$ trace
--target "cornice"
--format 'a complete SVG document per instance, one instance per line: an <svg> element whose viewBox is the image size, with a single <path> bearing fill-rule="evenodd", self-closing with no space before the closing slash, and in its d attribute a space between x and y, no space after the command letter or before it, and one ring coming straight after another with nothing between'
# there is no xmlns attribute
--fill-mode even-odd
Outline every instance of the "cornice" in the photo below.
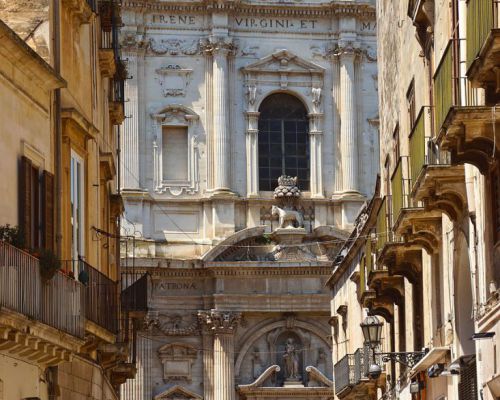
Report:
<svg viewBox="0 0 500 400"><path fill-rule="evenodd" d="M241 15L268 15L305 16L337 16L356 17L363 20L376 19L376 13L375 6L369 2L363 3L355 3L343 1L336 2L314 3L286 4L269 3L265 4L244 2L222 1L216 3L212 1L196 2L156 2L149 0L123 0L122 10L138 11L142 13L170 11L181 12L204 13L209 13L213 10L220 12L224 11Z"/></svg>

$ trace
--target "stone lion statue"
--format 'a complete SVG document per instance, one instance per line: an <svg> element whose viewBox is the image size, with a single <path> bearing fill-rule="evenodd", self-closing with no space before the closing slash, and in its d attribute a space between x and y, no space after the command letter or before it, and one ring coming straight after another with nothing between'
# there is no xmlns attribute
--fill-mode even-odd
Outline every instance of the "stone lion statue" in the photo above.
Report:
<svg viewBox="0 0 500 400"><path fill-rule="evenodd" d="M297 211L293 210L284 209L274 205L272 207L272 215L279 215L279 228L303 228L303 217L301 213ZM296 223L297 226L295 226L295 221Z"/></svg>

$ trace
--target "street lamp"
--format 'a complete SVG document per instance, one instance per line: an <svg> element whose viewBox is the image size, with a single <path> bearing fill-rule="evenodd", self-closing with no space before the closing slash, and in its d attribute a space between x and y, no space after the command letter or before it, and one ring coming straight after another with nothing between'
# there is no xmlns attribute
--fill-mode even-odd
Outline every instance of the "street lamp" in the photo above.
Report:
<svg viewBox="0 0 500 400"><path fill-rule="evenodd" d="M383 324L376 316L368 315L360 325L364 336L365 342L373 351L373 363L369 367L368 376L373 379L377 379L381 373L381 367L376 362L376 356L381 356L382 362L395 361L407 367L411 368L421 360L427 351L407 352L376 353L376 348L380 343Z"/></svg>

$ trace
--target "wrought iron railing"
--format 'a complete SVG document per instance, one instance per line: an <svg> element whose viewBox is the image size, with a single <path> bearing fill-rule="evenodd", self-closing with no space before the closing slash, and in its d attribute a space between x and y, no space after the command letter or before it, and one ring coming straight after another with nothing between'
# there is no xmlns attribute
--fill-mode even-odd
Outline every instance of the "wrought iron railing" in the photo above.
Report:
<svg viewBox="0 0 500 400"><path fill-rule="evenodd" d="M473 87L467 78L460 75L461 68L460 51L460 40L455 39L449 41L434 75L434 113L435 131L438 135L442 129L450 110L455 107L475 106L480 104L480 99L478 89Z"/></svg>
<svg viewBox="0 0 500 400"><path fill-rule="evenodd" d="M99 12L101 28L101 37L100 48L107 50L114 50L118 58L119 40L118 41L119 34L119 20L117 10L117 5L115 0L99 0Z"/></svg>
<svg viewBox="0 0 500 400"><path fill-rule="evenodd" d="M85 318L113 333L118 332L118 314L119 310L118 301L118 283L93 267L82 259L72 260L63 261L63 268L67 271L74 271L79 281L84 285L85 297Z"/></svg>
<svg viewBox="0 0 500 400"><path fill-rule="evenodd" d="M111 80L110 95L109 101L112 102L123 104L124 102L124 80L119 79L115 77Z"/></svg>
<svg viewBox="0 0 500 400"><path fill-rule="evenodd" d="M334 366L334 375L335 389L335 393L338 394L347 388L352 386L356 384L355 378L354 363L355 359L353 354L347 354L337 362Z"/></svg>
<svg viewBox="0 0 500 400"><path fill-rule="evenodd" d="M4 307L74 336L83 338L85 331L85 321L84 317L85 309L84 289L80 283L60 272L56 272L50 280L43 282L40 270L39 260L31 255L0 240L0 306Z"/></svg>
<svg viewBox="0 0 500 400"><path fill-rule="evenodd" d="M399 160L391 179L392 199L392 208L393 224L398 221L401 211L405 208L417 206L413 201L410 195L411 181L409 177L409 157L403 155Z"/></svg>
<svg viewBox="0 0 500 400"><path fill-rule="evenodd" d="M361 380L367 378L367 373L366 375L367 370L365 367L365 349L363 348L358 348L354 353L354 380L355 384L358 384Z"/></svg>
<svg viewBox="0 0 500 400"><path fill-rule="evenodd" d="M468 0L467 3L466 23L467 39L466 46L467 64L467 68L469 68L478 56L482 48L492 29L498 28L498 8L500 5L500 0Z"/></svg>

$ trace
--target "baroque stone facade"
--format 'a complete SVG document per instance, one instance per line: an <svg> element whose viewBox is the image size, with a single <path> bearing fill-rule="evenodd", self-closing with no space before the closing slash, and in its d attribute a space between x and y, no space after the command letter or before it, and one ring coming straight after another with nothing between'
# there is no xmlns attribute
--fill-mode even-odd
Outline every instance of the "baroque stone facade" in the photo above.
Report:
<svg viewBox="0 0 500 400"><path fill-rule="evenodd" d="M129 291L148 298L143 326L138 327L138 378L124 386L122 393L124 399L189 399L222 400L270 398L329 399L333 396L331 350L328 325L329 299L325 285L333 258L352 227L358 210L372 190L378 164L375 11L372 1L291 3L274 2L223 2L123 1L122 49L131 79L126 82L126 118L122 135L122 184L125 207L123 233L129 237L122 253L125 274L130 273ZM135 277L147 273L147 286Z"/></svg>

